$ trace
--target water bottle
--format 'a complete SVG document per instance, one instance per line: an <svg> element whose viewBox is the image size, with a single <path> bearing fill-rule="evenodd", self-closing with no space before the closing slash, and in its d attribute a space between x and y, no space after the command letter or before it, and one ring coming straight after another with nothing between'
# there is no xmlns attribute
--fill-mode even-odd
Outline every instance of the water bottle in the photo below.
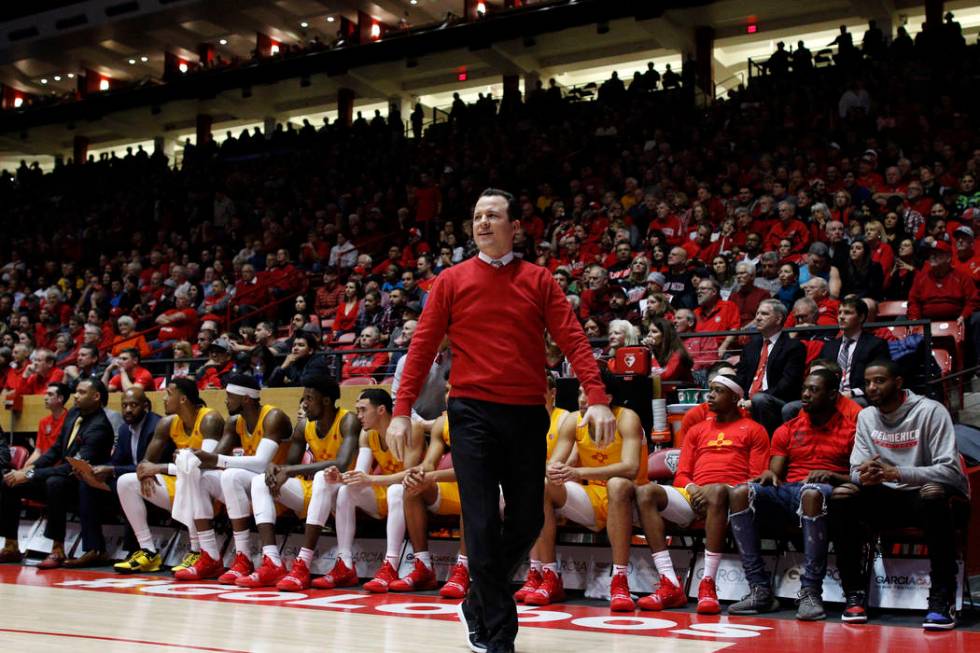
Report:
<svg viewBox="0 0 980 653"><path fill-rule="evenodd" d="M254 371L254 377L261 388L263 385L263 366L261 361L256 363Z"/></svg>

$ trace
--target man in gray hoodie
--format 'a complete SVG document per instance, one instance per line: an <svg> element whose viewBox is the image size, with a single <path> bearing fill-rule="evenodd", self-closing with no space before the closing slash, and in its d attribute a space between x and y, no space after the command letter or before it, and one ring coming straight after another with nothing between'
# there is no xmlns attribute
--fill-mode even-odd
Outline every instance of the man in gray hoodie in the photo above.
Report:
<svg viewBox="0 0 980 653"><path fill-rule="evenodd" d="M915 526L924 529L931 565L929 607L922 627L928 630L947 630L955 627L955 599L957 570L953 523L949 500L954 494L969 496L968 482L960 466L951 416L942 404L904 389L899 367L892 361L877 360L868 365L865 374L867 397L873 405L859 412L854 445L850 458L851 480L861 489L856 495L836 502L838 523L848 525L836 543L838 563L847 604L841 618L846 622L861 623L866 622L865 593L867 585L861 553L867 541L865 537L856 534L883 527Z"/></svg>

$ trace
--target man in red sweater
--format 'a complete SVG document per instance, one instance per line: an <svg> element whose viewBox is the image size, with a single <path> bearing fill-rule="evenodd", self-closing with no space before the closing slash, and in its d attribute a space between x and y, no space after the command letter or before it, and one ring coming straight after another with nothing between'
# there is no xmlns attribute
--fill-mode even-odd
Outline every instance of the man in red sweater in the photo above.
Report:
<svg viewBox="0 0 980 653"><path fill-rule="evenodd" d="M709 383L708 407L714 415L690 429L685 437L672 487L652 483L636 488L636 498L643 529L661 580L658 589L652 594L639 600L640 609L651 610L686 606L687 598L674 570L666 545L664 519L683 528L699 518L705 519L706 534L704 576L699 587L697 612L703 614L718 614L720 610L714 579L721 559L727 527L730 488L757 476L765 470L769 456L769 436L762 425L743 415L738 403L744 393L733 375L717 375Z"/></svg>
<svg viewBox="0 0 980 653"><path fill-rule="evenodd" d="M803 223L795 218L794 207L788 202L784 201L779 203L778 207L779 221L774 224L766 236L763 247L764 251L778 251L780 240L787 239L792 243L791 252L797 254L803 253L809 244L810 238L809 230Z"/></svg>
<svg viewBox="0 0 980 653"><path fill-rule="evenodd" d="M453 464L458 476L462 510L466 517L465 537L473 589L459 607L460 617L468 629L468 647L504 653L513 651L518 627L516 606L508 584L515 567L525 557L542 527L547 433L551 422L545 406L545 330L562 349L586 392L589 405L582 418L582 426L591 425L597 445L604 446L612 441L616 425L592 350L567 300L548 270L513 256L514 235L520 226L515 198L503 190L489 189L482 193L473 211L473 236L480 254L442 272L434 285L408 351L391 423L386 434L389 449L401 461L412 437L410 414L443 338L448 335L453 359L448 415L453 431ZM500 520L498 484L507 504L504 520Z"/></svg>

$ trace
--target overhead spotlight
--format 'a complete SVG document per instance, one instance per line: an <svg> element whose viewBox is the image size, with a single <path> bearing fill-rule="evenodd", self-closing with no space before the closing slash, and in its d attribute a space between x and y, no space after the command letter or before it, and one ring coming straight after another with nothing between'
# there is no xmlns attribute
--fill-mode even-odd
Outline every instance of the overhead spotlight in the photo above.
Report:
<svg viewBox="0 0 980 653"><path fill-rule="evenodd" d="M219 40L219 44L224 46L228 44L228 40L223 38Z"/></svg>
<svg viewBox="0 0 980 653"><path fill-rule="evenodd" d="M415 6L418 4L418 0L410 0L409 4L413 6Z"/></svg>
<svg viewBox="0 0 980 653"><path fill-rule="evenodd" d="M143 63L147 63L149 61L149 57L144 55L140 57L140 61Z"/></svg>
<svg viewBox="0 0 980 653"><path fill-rule="evenodd" d="M68 73L67 75L68 79L74 79L75 76L74 73Z"/></svg>
<svg viewBox="0 0 980 653"><path fill-rule="evenodd" d="M128 63L131 65L135 65L136 63L136 59L130 58L129 60L128 58Z"/></svg>
<svg viewBox="0 0 980 653"><path fill-rule="evenodd" d="M381 28L380 24L376 22L372 22L370 29L370 39L377 42L381 37Z"/></svg>
<svg viewBox="0 0 980 653"><path fill-rule="evenodd" d="M48 79L47 78L43 78L39 81L42 85L46 85L48 83Z"/></svg>
<svg viewBox="0 0 980 653"><path fill-rule="evenodd" d="M14 98L13 103L14 108L19 108L23 105L24 101L23 97L18 96Z"/></svg>
<svg viewBox="0 0 980 653"><path fill-rule="evenodd" d="M273 56L279 54L280 50L280 47L278 43L273 43L270 47L270 55Z"/></svg>
<svg viewBox="0 0 980 653"><path fill-rule="evenodd" d="M329 16L326 18L327 22L333 23L334 21L335 23L335 17L333 16Z"/></svg>
<svg viewBox="0 0 980 653"><path fill-rule="evenodd" d="M110 86L110 83L108 79L104 78L102 78L99 83L99 90L101 91L105 91L109 90Z"/></svg>
<svg viewBox="0 0 980 653"><path fill-rule="evenodd" d="M52 79L56 82L60 82L62 79L63 78L59 75L55 75Z"/></svg>
<svg viewBox="0 0 980 653"><path fill-rule="evenodd" d="M189 68L187 63L182 61L178 64L178 69L180 73L187 73Z"/></svg>
<svg viewBox="0 0 980 653"><path fill-rule="evenodd" d="M479 17L484 17L487 12L487 7L486 2L480 1L476 4L476 12Z"/></svg>
<svg viewBox="0 0 980 653"><path fill-rule="evenodd" d="M309 27L309 23L305 21L303 21L300 23L300 27L304 28L304 29Z"/></svg>
<svg viewBox="0 0 980 653"><path fill-rule="evenodd" d="M607 34L610 30L609 24L607 21L603 21L596 24L598 25L596 27L597 34Z"/></svg>

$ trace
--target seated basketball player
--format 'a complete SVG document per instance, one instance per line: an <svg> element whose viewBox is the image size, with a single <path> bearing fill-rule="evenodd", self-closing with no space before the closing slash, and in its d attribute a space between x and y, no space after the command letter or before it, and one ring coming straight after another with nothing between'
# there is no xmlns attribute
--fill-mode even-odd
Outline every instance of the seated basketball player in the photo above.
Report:
<svg viewBox="0 0 980 653"><path fill-rule="evenodd" d="M666 544L664 518L677 526L686 527L697 518L704 518L706 534L704 576L699 587L697 611L702 614L718 614L720 610L714 579L719 565L727 527L730 488L760 475L766 468L769 456L769 437L764 427L743 414L738 404L744 393L733 376L717 375L709 383L708 405L714 415L687 431L680 455L673 486L664 486L654 483L635 489L641 523L661 581L658 590L638 601L640 609L655 610L686 605L687 599L674 570Z"/></svg>
<svg viewBox="0 0 980 653"><path fill-rule="evenodd" d="M855 422L837 410L839 377L828 369L817 369L805 377L802 394L802 412L776 430L772 441L769 468L751 483L737 486L731 493L730 516L732 532L742 556L743 568L750 587L749 595L728 607L729 614L750 615L777 610L779 605L772 591L769 572L765 568L760 549L759 528L802 525L804 556L797 619L808 621L823 619L822 586L827 567L828 539L827 509L833 488L849 482L849 459L854 440Z"/></svg>
<svg viewBox="0 0 980 653"><path fill-rule="evenodd" d="M580 404L581 411L577 413L570 413L564 409L556 407L557 385L553 374L547 374L548 391L546 395L546 408L549 412L550 418L550 425L546 436L547 446L547 459L550 460L562 425L566 420L577 423L585 409L585 404ZM543 563L536 547L532 547L529 560L529 569L524 584L513 596L517 602L523 602L526 595L536 589L542 583ZM565 462L570 464L577 458L574 446Z"/></svg>
<svg viewBox="0 0 980 653"><path fill-rule="evenodd" d="M353 544L356 527L355 512L358 508L375 519L387 519L387 548L384 562L371 580L363 585L366 590L376 593L387 592L392 581L397 580L397 569L405 534L405 517L402 504L405 462L411 465L417 464L421 456L422 442L405 453L408 461L399 460L388 450L383 436L391 420L392 398L387 392L379 388L370 388L362 392L356 404L357 414L363 428L359 437L359 449L354 469L343 473L333 467L325 473L327 482L343 483L337 494L335 516L338 545L338 560L331 572L317 580L319 588L354 586L358 581L353 562ZM370 473L376 465L378 474Z"/></svg>
<svg viewBox="0 0 980 653"><path fill-rule="evenodd" d="M251 375L233 374L227 377L226 402L229 418L225 424L222 438L214 452L196 451L202 469L194 518L202 551L200 558L193 566L174 575L179 580L201 580L217 577L222 584L233 584L254 570L251 559L249 521L251 515L250 494L252 482L280 452L285 455L285 448L279 445L288 439L291 429L290 419L281 409L260 402L260 384ZM214 501L224 501L232 527L236 553L232 566L225 573L212 524ZM232 455L236 448L241 448L241 455Z"/></svg>
<svg viewBox="0 0 980 653"><path fill-rule="evenodd" d="M357 447L361 424L353 413L337 407L340 391L337 382L330 377L324 358L316 358L307 365L302 377L304 389L301 404L305 416L298 420L290 441L289 450L284 465L270 464L265 474L252 479L251 497L253 509L262 547L263 559L261 567L251 574L236 581L237 585L245 587L262 587L275 586L282 591L297 591L311 587L310 570L316 545L334 503L340 484L327 482L323 469L347 470L351 467ZM284 569L275 540L276 503L306 518L304 544L289 572ZM301 464L307 448L314 458L311 463Z"/></svg>
<svg viewBox="0 0 980 653"><path fill-rule="evenodd" d="M403 484L404 488L403 504L407 526L414 553L414 569L405 577L391 581L389 591L406 591L435 588L436 580L430 553L428 549L428 523L427 512L445 516L461 516L459 492L454 469L450 467L438 469L441 458L449 452L451 440L448 418L445 413L434 421L426 454L421 464L408 470ZM469 588L468 560L465 554L465 542L462 535L463 524L460 519L460 552L449 578L439 593L445 598L464 598ZM447 398L451 387L447 382L446 389Z"/></svg>
<svg viewBox="0 0 980 653"><path fill-rule="evenodd" d="M147 520L147 511L144 500L167 510L172 510L176 483L176 466L170 462L174 450L187 448L214 451L224 427L224 420L220 414L206 406L200 397L195 381L177 377L166 388L164 406L166 416L160 420L153 437L147 447L144 460L137 466L137 471L120 476L117 483L117 492L121 506L140 546L127 560L113 566L120 573L159 571L162 561L155 547ZM195 564L200 556L200 547L196 530L192 522L188 527L190 539L190 550L181 563L173 568L175 574Z"/></svg>
<svg viewBox="0 0 980 653"><path fill-rule="evenodd" d="M618 423L612 443L604 447L597 446L589 427L580 427L577 420L565 420L559 430L559 435L547 468L545 494L545 518L544 525L535 546L541 556L543 567L541 585L524 596L524 603L532 605L544 605L564 599L564 591L557 567L555 548L557 516L561 516L596 531L606 529L606 519L609 506L609 485L615 486L618 478L641 485L647 483L647 449L643 430L636 412L621 406L614 406L613 413ZM565 463L574 446L578 450L578 464L574 466ZM612 379L607 371L603 374L607 389ZM584 392L580 389L580 404L584 401ZM626 552L628 558L629 540L627 536Z"/></svg>

